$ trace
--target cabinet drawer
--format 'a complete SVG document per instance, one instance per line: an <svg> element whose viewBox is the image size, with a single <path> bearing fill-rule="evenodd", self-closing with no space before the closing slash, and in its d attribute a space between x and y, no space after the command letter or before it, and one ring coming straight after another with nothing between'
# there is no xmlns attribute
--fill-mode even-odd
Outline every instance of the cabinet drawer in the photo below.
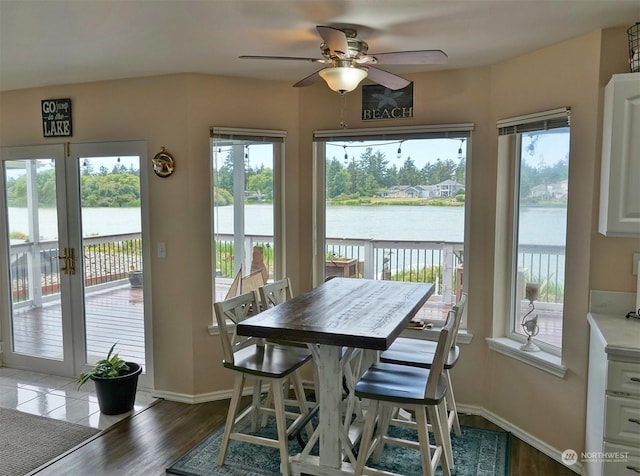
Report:
<svg viewBox="0 0 640 476"><path fill-rule="evenodd" d="M605 440L610 441L615 441L636 447L640 444L640 400L610 396L606 396Z"/></svg>
<svg viewBox="0 0 640 476"><path fill-rule="evenodd" d="M608 367L608 375L607 390L609 393L613 393L627 395L640 395L640 364L636 363L621 362L615 361L610 361Z"/></svg>
<svg viewBox="0 0 640 476"><path fill-rule="evenodd" d="M604 448L604 453L603 474L609 476L638 476L640 473L640 448L633 448L620 445L616 445L606 444Z"/></svg>

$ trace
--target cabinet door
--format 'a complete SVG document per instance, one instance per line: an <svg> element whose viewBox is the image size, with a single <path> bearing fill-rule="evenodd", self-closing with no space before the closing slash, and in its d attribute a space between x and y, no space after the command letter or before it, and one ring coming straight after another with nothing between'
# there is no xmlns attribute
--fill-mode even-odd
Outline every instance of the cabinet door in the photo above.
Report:
<svg viewBox="0 0 640 476"><path fill-rule="evenodd" d="M590 459L603 460L604 474L608 476L637 476L640 471L640 449L636 447L632 447L620 445L615 445L607 443L605 446L603 455L592 454Z"/></svg>
<svg viewBox="0 0 640 476"><path fill-rule="evenodd" d="M605 433L604 437L606 441L617 442L634 447L640 447L640 400L628 398L622 398L611 396L606 396L606 410Z"/></svg>
<svg viewBox="0 0 640 476"><path fill-rule="evenodd" d="M603 125L603 139L600 201L599 232L607 236L640 236L640 134L636 131L640 131L640 73L615 74L605 89L605 99Z"/></svg>
<svg viewBox="0 0 640 476"><path fill-rule="evenodd" d="M607 391L611 394L618 394L624 396L632 396L630 395L640 396L640 364L627 362L611 361L609 367L607 387Z"/></svg>

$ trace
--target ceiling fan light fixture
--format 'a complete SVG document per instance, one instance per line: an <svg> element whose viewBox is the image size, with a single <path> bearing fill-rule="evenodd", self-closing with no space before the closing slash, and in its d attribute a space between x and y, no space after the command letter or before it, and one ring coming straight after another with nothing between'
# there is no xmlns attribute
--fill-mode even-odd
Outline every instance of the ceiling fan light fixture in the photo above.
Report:
<svg viewBox="0 0 640 476"><path fill-rule="evenodd" d="M320 71L319 74L322 78L332 90L342 94L353 91L359 84L363 80L367 77L367 69L353 66L334 66L336 67L326 68Z"/></svg>

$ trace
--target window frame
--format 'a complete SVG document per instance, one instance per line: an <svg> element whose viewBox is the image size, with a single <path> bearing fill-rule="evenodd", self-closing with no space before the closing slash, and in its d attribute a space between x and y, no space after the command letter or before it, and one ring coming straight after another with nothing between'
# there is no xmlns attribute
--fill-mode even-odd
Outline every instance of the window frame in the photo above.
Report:
<svg viewBox="0 0 640 476"><path fill-rule="evenodd" d="M415 126L328 130L318 130L313 133L313 246L314 253L313 266L313 285L317 286L324 280L326 237L326 220L325 209L326 177L325 144L329 142L352 141L374 141L378 140L389 141L412 139L465 139L466 155L465 189L466 195L464 226L464 255L469 257L470 225L471 213L470 190L472 171L472 148L474 123L455 123L451 124L421 125ZM466 334L467 322L467 314L465 311L461 325L461 332L465 335L463 339L464 343L470 343L472 336ZM463 276L463 289L468 290L468 280L470 263L466 261ZM420 338L432 338L435 333L425 330Z"/></svg>
<svg viewBox="0 0 640 476"><path fill-rule="evenodd" d="M273 273L274 279L278 279L286 275L285 241L284 216L285 192L283 184L286 137L286 131L221 127L210 127L209 161L210 181L211 231L213 302L216 301L215 290L216 284L215 259L216 234L214 210L214 200L215 174L214 167L215 157L214 146L217 140L242 141L249 141L253 143L272 143L274 147L273 156L273 229L274 251ZM213 328L217 327L214 319ZM245 227L243 221L240 227ZM235 181L239 177L234 177ZM210 331L215 330L210 327Z"/></svg>
<svg viewBox="0 0 640 476"><path fill-rule="evenodd" d="M517 281L518 265L520 197L520 178L522 158L522 135L526 133L546 131L559 128L571 128L571 108L565 107L497 121L498 135L498 194L497 201L494 282L494 323L503 329L502 336L514 344L508 344L510 354L519 353L536 357L530 353L520 350L519 345L527 341L525 336L515 332L522 316L517 313ZM562 357L562 342L559 347L533 338L534 343L545 353L555 357ZM566 298L563 297L562 323L564 328L564 310ZM567 238L565 234L565 258L566 256ZM569 148L569 160L571 160L571 152ZM564 271L566 277L566 263Z"/></svg>

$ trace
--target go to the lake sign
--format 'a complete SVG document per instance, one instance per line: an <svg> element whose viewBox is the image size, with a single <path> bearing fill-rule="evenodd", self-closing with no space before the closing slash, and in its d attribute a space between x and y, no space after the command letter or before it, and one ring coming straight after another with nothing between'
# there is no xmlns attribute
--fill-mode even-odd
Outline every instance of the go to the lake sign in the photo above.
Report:
<svg viewBox="0 0 640 476"><path fill-rule="evenodd" d="M64 99L47 99L41 101L41 107L44 137L59 137L72 136L71 99L68 98Z"/></svg>

